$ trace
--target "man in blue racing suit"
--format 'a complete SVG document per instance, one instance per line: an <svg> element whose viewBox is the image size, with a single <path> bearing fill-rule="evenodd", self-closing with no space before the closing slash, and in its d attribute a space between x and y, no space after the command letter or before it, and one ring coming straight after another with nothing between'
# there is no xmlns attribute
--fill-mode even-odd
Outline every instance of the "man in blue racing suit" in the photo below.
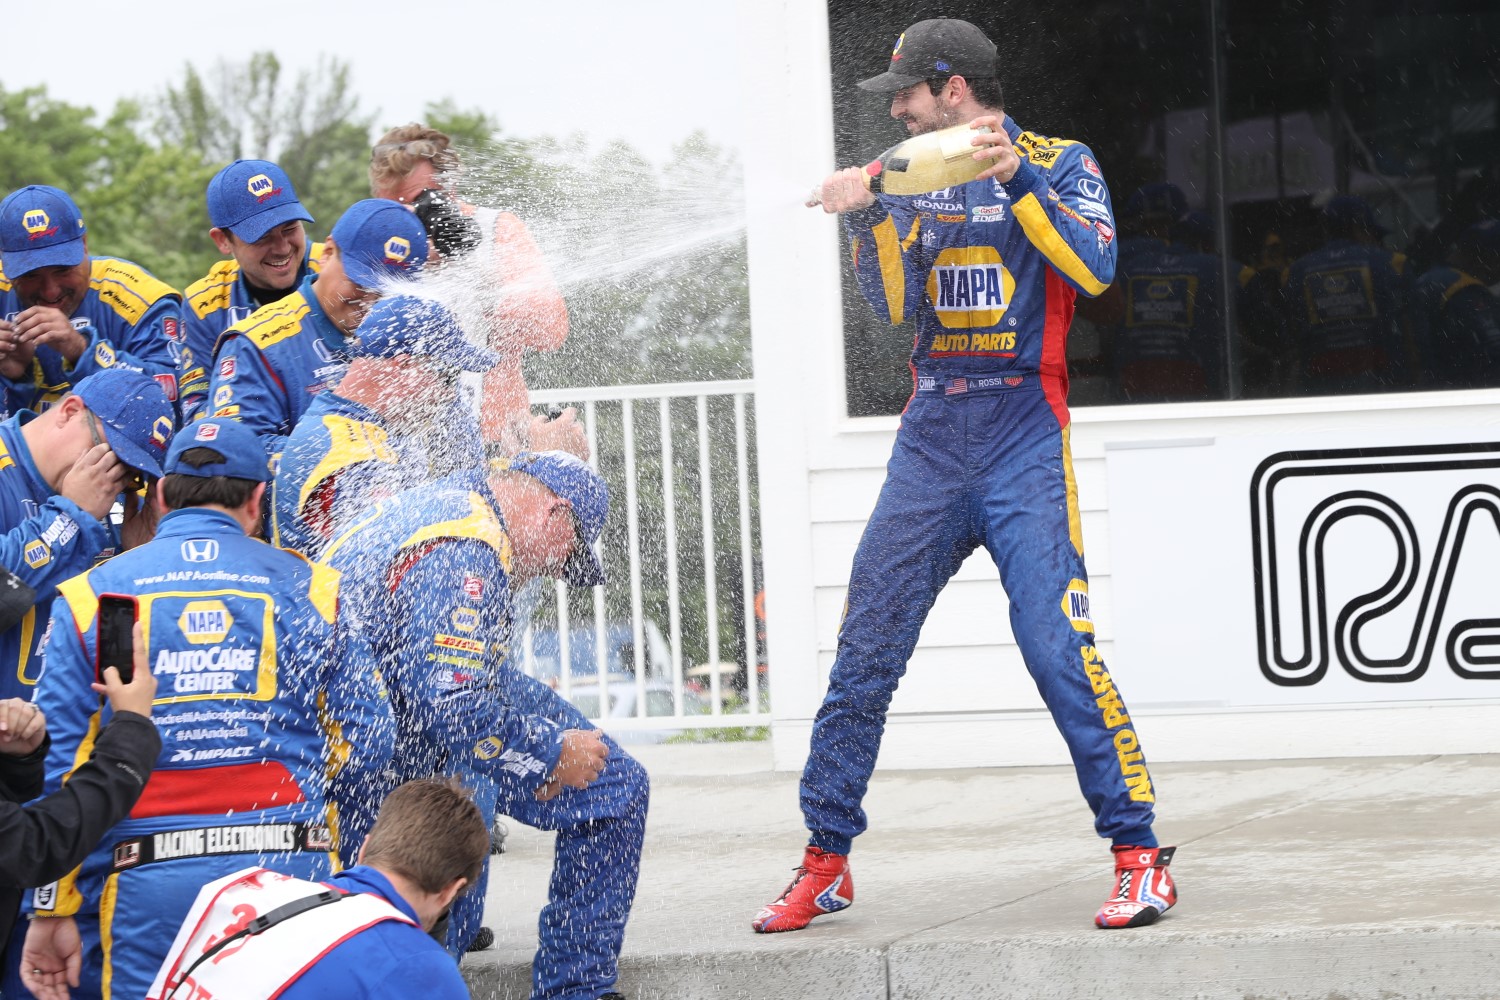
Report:
<svg viewBox="0 0 1500 1000"><path fill-rule="evenodd" d="M81 380L98 371L116 366L140 370L157 380L171 401L177 398L172 344L181 336L181 295L129 260L89 256L83 218L73 200L61 189L33 184L11 193L0 205L0 379L6 414L25 408L40 411L56 402Z"/></svg>
<svg viewBox="0 0 1500 1000"><path fill-rule="evenodd" d="M284 299L311 274L317 274L324 245L308 242L303 224L315 221L298 199L290 180L277 164L263 160L236 160L217 173L207 186L207 204L211 227L208 235L227 260L216 262L206 275L186 288L182 342L177 353L179 394L183 423L191 422L207 402L209 390L208 368L221 333L259 308Z"/></svg>
<svg viewBox="0 0 1500 1000"><path fill-rule="evenodd" d="M836 172L820 185L824 211L844 213L860 287L877 314L895 324L912 315L919 326L912 361L917 386L902 419L882 492L856 553L829 689L815 721L800 797L810 839L795 881L752 922L759 933L795 930L854 901L847 852L867 823L861 804L876 761L887 708L938 592L976 546L988 548L1009 597L1011 626L1025 661L1068 746L1098 833L1114 844L1116 888L1095 917L1098 927L1133 927L1153 921L1176 900L1166 866L1174 849L1158 847L1152 829L1154 793L1134 726L1094 643L1075 481L1070 460L1065 339L1077 293L1096 296L1109 286L1115 270L1115 233L1099 166L1086 145L1023 131L1004 113L993 42L968 22L939 18L915 24L898 40L888 72L860 84L864 89L893 93L890 113L915 134L966 123L991 129L972 136L976 159L990 161L972 182L920 197L875 197L865 188L859 167Z"/></svg>
<svg viewBox="0 0 1500 1000"><path fill-rule="evenodd" d="M521 455L489 479L471 470L405 491L367 511L325 549L323 561L345 572L350 585L339 617L365 634L390 693L397 731L397 766L387 777L393 782L443 773L478 776L476 796L487 818L497 810L532 826L558 832L555 865L533 970L533 997L591 1000L612 995L624 928L634 896L648 799L648 780L644 769L559 695L510 665L511 588L534 576L561 576L577 587L602 583L602 569L591 547L603 526L608 500L603 481L579 460L560 451ZM461 954L477 931L483 897L471 893L458 901L447 936L450 951ZM348 827L354 844L369 818L351 809Z"/></svg>
<svg viewBox="0 0 1500 1000"><path fill-rule="evenodd" d="M202 420L177 436L167 456L160 496L166 509L155 538L60 586L47 664L36 700L49 719L54 740L47 758L46 791L53 792L84 759L109 711L88 688L95 673L100 595L121 594L135 598L151 668L159 683L153 718L163 737L163 751L138 803L73 875L35 892L26 953L43 955L52 971L81 959L84 990L108 998L143 997L202 884L256 863L304 878L321 879L337 869L339 818L330 802L360 800L376 786L371 774L387 766L390 726L378 678L339 669L339 652L358 643L357 635L335 639L334 623L340 588L338 573L247 536L260 524L266 471L260 443L246 427L223 418Z"/></svg>
<svg viewBox="0 0 1500 1000"><path fill-rule="evenodd" d="M307 276L295 292L261 309L229 328L220 338L210 370L209 402L204 412L236 418L260 435L270 461L279 456L286 438L316 394L336 383L347 365L346 340L387 285L412 278L428 259L428 236L416 216L396 202L369 198L353 205L340 217L327 241L319 273Z"/></svg>

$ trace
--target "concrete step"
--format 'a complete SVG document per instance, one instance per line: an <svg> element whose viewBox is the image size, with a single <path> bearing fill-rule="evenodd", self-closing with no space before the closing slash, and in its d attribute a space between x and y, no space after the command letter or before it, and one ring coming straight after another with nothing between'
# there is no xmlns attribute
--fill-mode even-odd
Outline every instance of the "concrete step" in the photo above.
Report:
<svg viewBox="0 0 1500 1000"><path fill-rule="evenodd" d="M1158 834L1180 848L1173 867L1183 901L1154 927L1113 933L1094 930L1090 918L1112 885L1109 852L1092 832L1071 768L878 772L866 803L871 825L852 857L856 904L797 933L759 936L748 929L756 909L779 893L800 858L803 840L795 774L771 772L765 745L635 747L653 776L653 802L640 884L616 987L627 997L732 1000L891 998L1202 998L1208 1000L1500 999L1500 755L1157 765ZM495 949L466 957L464 970L476 997L523 1000L551 863L551 836L513 824L508 851L493 868L486 917L498 935Z"/></svg>

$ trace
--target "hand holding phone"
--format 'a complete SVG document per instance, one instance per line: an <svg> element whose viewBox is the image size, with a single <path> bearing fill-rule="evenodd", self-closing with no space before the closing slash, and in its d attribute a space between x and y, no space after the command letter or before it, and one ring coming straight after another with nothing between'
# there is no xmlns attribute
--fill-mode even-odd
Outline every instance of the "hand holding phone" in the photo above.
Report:
<svg viewBox="0 0 1500 1000"><path fill-rule="evenodd" d="M129 711L147 717L151 716L158 682L150 671L141 626L137 621L132 628L133 660L133 676L128 683L120 679L118 669L113 673L108 672L109 663L102 669L103 677L91 685L94 691L106 697L114 712Z"/></svg>
<svg viewBox="0 0 1500 1000"><path fill-rule="evenodd" d="M117 669L122 683L129 684L134 676L134 651L133 632L138 616L138 604L134 596L107 593L99 595L96 665L96 681L103 683L105 668L112 666Z"/></svg>

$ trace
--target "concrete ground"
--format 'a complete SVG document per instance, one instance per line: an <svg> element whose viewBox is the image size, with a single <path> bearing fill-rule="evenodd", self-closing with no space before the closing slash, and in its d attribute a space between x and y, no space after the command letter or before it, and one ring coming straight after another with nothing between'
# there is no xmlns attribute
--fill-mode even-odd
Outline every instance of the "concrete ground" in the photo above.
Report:
<svg viewBox="0 0 1500 1000"><path fill-rule="evenodd" d="M866 804L872 825L852 854L856 905L793 934L754 935L749 921L789 880L804 843L794 774L772 773L766 744L633 747L653 776L653 798L639 891L625 944L618 990L629 998L687 1000L942 1000L952 998L1368 1000L1500 998L1500 755L1155 765L1159 837L1180 847L1172 868L1182 895L1177 907L1151 928L1111 932L1094 930L1091 917L1112 886L1110 855L1093 833L1070 768L878 772ZM466 957L464 968L475 997L523 1000L529 995L529 965L550 866L551 836L512 823L507 854L495 859L486 920L498 934L495 948Z"/></svg>

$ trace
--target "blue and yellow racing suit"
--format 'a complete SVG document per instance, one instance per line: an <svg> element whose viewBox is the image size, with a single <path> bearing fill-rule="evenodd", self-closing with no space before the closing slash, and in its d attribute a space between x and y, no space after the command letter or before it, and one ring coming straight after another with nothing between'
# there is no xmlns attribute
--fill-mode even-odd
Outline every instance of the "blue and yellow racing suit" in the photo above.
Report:
<svg viewBox="0 0 1500 1000"><path fill-rule="evenodd" d="M582 714L559 695L511 666L510 542L484 475L472 470L406 491L370 509L326 548L321 559L344 573L346 588L340 618L363 634L389 691L397 732L397 751L389 783L453 772L491 779L473 782L487 822L497 810L531 826L559 832L549 903L540 918L540 947L533 966L534 998L596 998L614 982L619 951L637 880L648 793L646 771L612 741L604 774L585 790L567 789L547 803L534 796L559 759L564 730L593 728ZM459 955L478 931L484 893L467 893L454 908L448 944ZM358 843L374 814L350 811L351 844Z"/></svg>
<svg viewBox="0 0 1500 1000"><path fill-rule="evenodd" d="M225 331L263 306L279 301L285 294L265 302L258 300L242 273L238 261L232 258L214 264L207 274L187 287L183 315L183 337L177 361L178 390L183 424L193 421L206 406L210 389L209 371L217 342ZM318 274L323 244L309 243L297 277L298 287L308 274Z"/></svg>
<svg viewBox="0 0 1500 1000"><path fill-rule="evenodd" d="M46 792L53 792L89 755L95 737L111 710L88 688L95 675L99 594L136 595L151 668L159 686L152 716L163 737L163 751L138 803L73 875L33 893L33 908L39 916L75 916L84 940L84 988L94 996L143 997L202 884L251 865L265 865L302 878L320 879L337 869L339 818L331 803L330 777L341 800L355 800L376 787L370 776L388 763L390 723L378 678L342 668L337 656L358 639L334 636L339 574L247 536L235 518L213 509L189 508L166 514L154 539L62 584L47 652L48 666L35 698L46 714L53 741L47 759Z"/></svg>
<svg viewBox="0 0 1500 1000"><path fill-rule="evenodd" d="M0 594L0 604L7 626L0 634L0 698L18 697L29 700L42 671L42 653L57 585L85 570L112 544L111 534L102 522L70 500L54 493L38 471L20 428L35 415L25 410L0 423L0 526L6 531L0 538L0 564L17 577L20 586Z"/></svg>
<svg viewBox="0 0 1500 1000"><path fill-rule="evenodd" d="M336 384L347 367L346 338L325 313L313 289L316 275L309 275L294 293L251 314L225 331L216 348L209 382L209 402L200 412L236 418L261 436L273 465L291 431L316 394Z"/></svg>
<svg viewBox="0 0 1500 1000"><path fill-rule="evenodd" d="M1154 794L1132 722L1094 643L1077 495L1070 457L1065 343L1076 294L1099 295L1115 277L1116 247L1108 190L1090 150L1081 143L1023 132L1007 117L1003 124L1022 160L1011 181L983 180L920 196L881 196L877 204L845 215L860 287L876 313L893 324L914 316L918 328L911 361L916 391L905 409L881 494L856 552L828 693L817 715L802 783L802 807L813 845L842 855L867 824L861 805L876 760L888 706L937 594L969 554L981 544L991 553L1010 601L1010 624L1025 661L1068 746L1101 837L1151 847Z"/></svg>
<svg viewBox="0 0 1500 1000"><path fill-rule="evenodd" d="M1405 337L1403 322L1406 301L1405 256L1379 247L1339 237L1291 264L1285 289L1290 347L1300 361L1300 380L1305 391L1320 392L1378 391L1393 386L1410 384L1413 378L1412 356Z"/></svg>
<svg viewBox="0 0 1500 1000"><path fill-rule="evenodd" d="M1429 271L1414 285L1411 309L1414 339L1424 352L1424 367L1439 387L1479 387L1500 385L1500 299L1478 278L1464 271L1445 265Z"/></svg>
<svg viewBox="0 0 1500 1000"><path fill-rule="evenodd" d="M1117 282L1121 295L1122 316L1110 339L1109 348L1111 367L1122 400L1133 402L1219 398L1224 386L1224 320L1225 302L1219 257L1155 239L1124 240L1119 250Z"/></svg>
<svg viewBox="0 0 1500 1000"><path fill-rule="evenodd" d="M10 413L22 408L43 411L71 390L72 385L96 371L117 365L141 371L157 380L170 400L177 399L175 358L182 332L181 295L133 262L116 258L92 256L90 286L70 318L73 326L89 341L77 362L70 362L52 345L38 346L28 374L17 380L0 379ZM0 318L12 322L25 308L10 281L0 274Z"/></svg>

